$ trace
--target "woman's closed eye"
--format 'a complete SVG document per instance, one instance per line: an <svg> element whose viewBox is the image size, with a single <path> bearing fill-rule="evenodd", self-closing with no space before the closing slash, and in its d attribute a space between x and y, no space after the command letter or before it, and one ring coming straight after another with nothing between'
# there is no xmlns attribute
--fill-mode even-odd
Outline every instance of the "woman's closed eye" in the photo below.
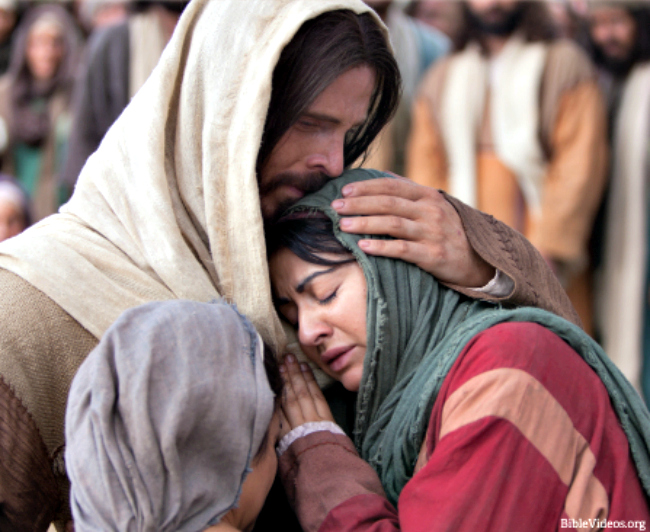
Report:
<svg viewBox="0 0 650 532"><path fill-rule="evenodd" d="M331 302L337 297L338 289L339 288L337 288L324 298L317 298L319 304L323 305L327 304Z"/></svg>

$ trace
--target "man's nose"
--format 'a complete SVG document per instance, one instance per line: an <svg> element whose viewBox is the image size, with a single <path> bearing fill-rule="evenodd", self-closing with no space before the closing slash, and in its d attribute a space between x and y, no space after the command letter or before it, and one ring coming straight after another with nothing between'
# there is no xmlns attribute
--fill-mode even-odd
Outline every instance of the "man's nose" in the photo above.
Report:
<svg viewBox="0 0 650 532"><path fill-rule="evenodd" d="M334 140L323 146L322 149L310 156L308 163L310 170L314 170L319 171L331 177L336 177L342 174L344 167L344 140Z"/></svg>

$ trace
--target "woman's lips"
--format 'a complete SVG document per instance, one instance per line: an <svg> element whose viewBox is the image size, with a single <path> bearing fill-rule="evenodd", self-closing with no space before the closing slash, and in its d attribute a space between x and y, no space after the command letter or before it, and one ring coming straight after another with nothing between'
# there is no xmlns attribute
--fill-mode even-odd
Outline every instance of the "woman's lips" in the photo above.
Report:
<svg viewBox="0 0 650 532"><path fill-rule="evenodd" d="M355 346L340 346L342 347L331 348L321 355L321 358L324 363L328 365L333 372L338 372L344 368L348 363L350 357Z"/></svg>

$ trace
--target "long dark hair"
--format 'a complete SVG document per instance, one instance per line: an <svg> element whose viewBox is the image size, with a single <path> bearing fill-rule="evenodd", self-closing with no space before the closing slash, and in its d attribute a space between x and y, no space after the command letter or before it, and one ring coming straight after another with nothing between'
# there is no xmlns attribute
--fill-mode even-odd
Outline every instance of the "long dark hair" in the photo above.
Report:
<svg viewBox="0 0 650 532"><path fill-rule="evenodd" d="M291 127L317 96L339 76L352 68L367 65L375 72L376 84L371 100L368 117L364 125L345 140L344 163L347 167L363 155L374 138L393 115L400 98L401 80L398 67L384 34L370 13L358 15L348 10L338 10L325 13L304 23L282 53L273 73L271 98L265 124L261 148L258 155L257 168L260 169L283 134Z"/></svg>
<svg viewBox="0 0 650 532"><path fill-rule="evenodd" d="M296 213L282 218L267 228L266 235L267 257L270 258L282 249L287 249L306 262L324 266L331 266L343 264L353 261L350 251L343 246L335 237L332 220L322 213ZM329 259L322 257L322 254L340 255L341 259Z"/></svg>
<svg viewBox="0 0 650 532"><path fill-rule="evenodd" d="M521 1L519 6L517 30L522 33L526 42L550 41L557 37L557 30L546 5L541 1ZM463 49L471 42L480 42L483 32L476 22L466 2L462 2L461 22L459 30L453 40L454 44L454 49L458 51Z"/></svg>

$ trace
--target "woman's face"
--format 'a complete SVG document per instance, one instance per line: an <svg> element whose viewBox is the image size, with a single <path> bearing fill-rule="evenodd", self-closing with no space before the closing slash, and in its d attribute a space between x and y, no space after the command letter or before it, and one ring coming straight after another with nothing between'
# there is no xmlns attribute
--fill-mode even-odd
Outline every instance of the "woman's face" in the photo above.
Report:
<svg viewBox="0 0 650 532"><path fill-rule="evenodd" d="M297 329L299 342L304 353L327 374L339 381L350 391L358 391L361 380L367 341L366 329L367 287L363 271L356 261L334 266L323 266L306 262L287 249L282 249L271 258L269 265L277 308L280 314ZM334 260L346 259L340 255L322 254L324 258Z"/></svg>
<svg viewBox="0 0 650 532"><path fill-rule="evenodd" d="M55 75L58 69L64 54L64 40L60 28L53 24L42 24L36 23L30 32L27 43L26 54L27 65L34 78L40 81L46 81L52 79Z"/></svg>

